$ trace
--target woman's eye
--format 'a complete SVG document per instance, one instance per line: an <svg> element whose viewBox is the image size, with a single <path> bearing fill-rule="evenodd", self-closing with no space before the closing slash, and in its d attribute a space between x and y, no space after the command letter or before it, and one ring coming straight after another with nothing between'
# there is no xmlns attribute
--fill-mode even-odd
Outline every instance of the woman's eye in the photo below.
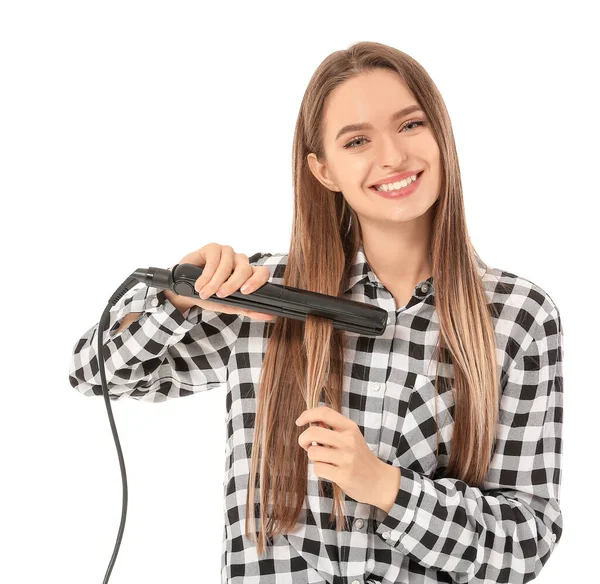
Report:
<svg viewBox="0 0 600 584"><path fill-rule="evenodd" d="M351 146L354 144L358 141L362 140L366 140L367 138L363 136L362 136L355 138L346 144L344 146L345 149L354 148L358 146ZM411 121L407 122L401 126L401 129L408 126L416 124L418 126L423 126L427 123L421 120L413 120L415 121Z"/></svg>

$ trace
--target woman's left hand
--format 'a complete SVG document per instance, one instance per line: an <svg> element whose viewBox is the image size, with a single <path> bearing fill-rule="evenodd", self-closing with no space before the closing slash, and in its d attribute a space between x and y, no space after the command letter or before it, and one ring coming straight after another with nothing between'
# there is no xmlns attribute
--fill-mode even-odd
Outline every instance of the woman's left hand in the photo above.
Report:
<svg viewBox="0 0 600 584"><path fill-rule="evenodd" d="M357 424L340 413L326 406L321 406L316 408L305 410L296 421L297 426L316 421L321 426L311 426L300 434L298 441L314 465L315 474L322 478L328 479L335 483L347 494L358 502L373 504L377 497L377 492L385 477L386 470L390 470L390 466L376 456L369 448ZM311 445L314 440L319 445Z"/></svg>

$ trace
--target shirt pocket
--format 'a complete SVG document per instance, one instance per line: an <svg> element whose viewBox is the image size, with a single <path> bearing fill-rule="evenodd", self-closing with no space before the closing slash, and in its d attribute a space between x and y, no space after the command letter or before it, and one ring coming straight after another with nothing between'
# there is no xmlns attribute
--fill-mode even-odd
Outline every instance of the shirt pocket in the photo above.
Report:
<svg viewBox="0 0 600 584"><path fill-rule="evenodd" d="M450 452L449 447L453 430L454 396L451 382L440 374L437 381L437 392L434 379L422 374L414 374L414 385L410 394L403 424L396 451L397 465L431 477L439 466L446 466ZM436 419L436 404L437 406L437 422Z"/></svg>

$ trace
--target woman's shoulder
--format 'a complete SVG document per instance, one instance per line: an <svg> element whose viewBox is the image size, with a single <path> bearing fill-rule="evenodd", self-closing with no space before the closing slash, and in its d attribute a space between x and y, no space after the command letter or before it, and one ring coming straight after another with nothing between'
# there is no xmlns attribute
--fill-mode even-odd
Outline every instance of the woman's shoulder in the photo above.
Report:
<svg viewBox="0 0 600 584"><path fill-rule="evenodd" d="M528 347L534 340L539 342L550 334L554 334L562 328L559 311L555 302L547 290L539 284L521 274L501 268L487 265L482 277L483 285L494 315L496 336L499 342L504 341L506 351L514 358L517 348L523 349Z"/></svg>
<svg viewBox="0 0 600 584"><path fill-rule="evenodd" d="M499 303L500 307L505 306L526 311L542 322L549 316L558 313L557 305L547 290L531 279L524 276L502 268L487 265L485 273L482 277L485 290L491 295L493 302Z"/></svg>

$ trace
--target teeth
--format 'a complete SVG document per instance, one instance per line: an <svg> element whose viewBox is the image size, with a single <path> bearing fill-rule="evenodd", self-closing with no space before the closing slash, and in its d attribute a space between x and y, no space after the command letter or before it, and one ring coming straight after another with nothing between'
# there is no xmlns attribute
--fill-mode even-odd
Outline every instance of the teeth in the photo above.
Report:
<svg viewBox="0 0 600 584"><path fill-rule="evenodd" d="M417 179L417 174L397 182L392 183L388 183L376 187L376 190L383 191L388 191L397 190L405 187L409 184L413 182Z"/></svg>

